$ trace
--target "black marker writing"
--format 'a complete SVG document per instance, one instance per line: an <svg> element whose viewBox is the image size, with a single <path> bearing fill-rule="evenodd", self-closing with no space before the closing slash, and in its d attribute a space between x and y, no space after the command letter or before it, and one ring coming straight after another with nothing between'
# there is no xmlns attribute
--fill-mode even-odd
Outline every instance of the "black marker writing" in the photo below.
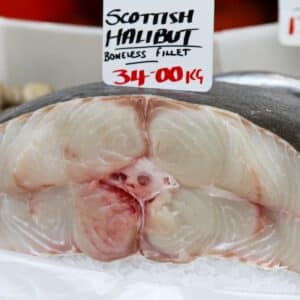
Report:
<svg viewBox="0 0 300 300"><path fill-rule="evenodd" d="M173 12L147 13L131 12L133 13L126 12L122 12L121 9L114 9L108 12L105 20L106 24L110 25L125 24L132 24L136 23L145 24L150 24L154 25L161 24L161 25L168 24L184 23L184 22L188 23L192 23L194 15L194 10L188 10L187 12L183 11L179 12Z"/></svg>
<svg viewBox="0 0 300 300"><path fill-rule="evenodd" d="M176 48L168 50L164 50L162 47L158 47L156 51L156 57L176 56L187 56L188 54L192 49L186 48Z"/></svg>
<svg viewBox="0 0 300 300"><path fill-rule="evenodd" d="M113 35L112 30L108 30L106 36L106 47L110 46L111 42L114 41L116 46L128 44L153 44L151 45L165 44L163 43L170 44L179 43L185 46L189 44L190 38L193 31L200 30L197 28L182 29L177 31L162 28L155 31L151 30L147 31L139 30L133 29L135 28L125 30L121 28Z"/></svg>
<svg viewBox="0 0 300 300"><path fill-rule="evenodd" d="M134 51L130 50L132 51L128 51L114 52L114 53L107 51L104 52L104 60L105 62L115 60L126 59L131 58L129 59L144 58L146 57L146 50L141 50L143 51L137 50L139 51Z"/></svg>
<svg viewBox="0 0 300 300"><path fill-rule="evenodd" d="M200 30L200 28L189 28L194 21L197 12L193 9L182 11L165 12L167 11L146 13L135 11L128 11L120 9L112 9L106 14L105 23L110 26L105 35L105 46L109 51L104 52L104 61L121 60L130 60L127 64L131 64L141 62L150 62L154 61L154 58L161 58L169 56L187 56L192 50L192 48L203 48L199 45L191 45L192 35L194 31ZM157 48L153 51L144 51L148 48ZM165 47L172 47L172 49L162 49ZM131 59L139 59L132 62ZM175 27L171 24L177 24ZM120 52L118 50L126 50ZM149 27L143 25L150 25Z"/></svg>

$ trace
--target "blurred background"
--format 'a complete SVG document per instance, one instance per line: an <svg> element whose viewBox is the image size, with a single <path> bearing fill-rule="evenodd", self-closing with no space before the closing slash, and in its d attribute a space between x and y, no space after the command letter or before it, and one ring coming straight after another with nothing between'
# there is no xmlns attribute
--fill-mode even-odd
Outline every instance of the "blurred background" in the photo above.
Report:
<svg viewBox="0 0 300 300"><path fill-rule="evenodd" d="M4 16L21 19L53 22L97 26L102 25L102 0L0 0L0 16ZM273 22L277 20L277 0L216 0L216 7L215 30L217 31L225 29L234 28Z"/></svg>

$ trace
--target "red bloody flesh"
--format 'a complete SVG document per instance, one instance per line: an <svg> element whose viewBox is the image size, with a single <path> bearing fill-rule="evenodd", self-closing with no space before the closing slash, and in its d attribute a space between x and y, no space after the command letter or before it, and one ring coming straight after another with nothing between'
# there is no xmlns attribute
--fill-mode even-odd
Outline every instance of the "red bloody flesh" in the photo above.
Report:
<svg viewBox="0 0 300 300"><path fill-rule="evenodd" d="M143 186L147 186L150 182L151 181L151 177L149 175L145 174L142 174L137 177L137 182L138 180L139 185Z"/></svg>
<svg viewBox="0 0 300 300"><path fill-rule="evenodd" d="M76 239L79 249L97 259L106 260L110 260L126 256L136 252L138 245L138 233L140 229L141 219L141 210L137 201L132 196L118 188L99 181L98 184L91 190L86 190L81 196L76 206L78 213L78 228L85 233L86 240Z"/></svg>
<svg viewBox="0 0 300 300"><path fill-rule="evenodd" d="M104 179L85 184L76 205L77 217L76 223L78 232L83 234L79 234L75 239L80 250L95 258L103 260L110 260L130 255L139 249L140 232L142 231L145 202L152 200L163 190L177 187L175 180L167 174L159 170L148 160L142 158L131 165L111 174Z"/></svg>

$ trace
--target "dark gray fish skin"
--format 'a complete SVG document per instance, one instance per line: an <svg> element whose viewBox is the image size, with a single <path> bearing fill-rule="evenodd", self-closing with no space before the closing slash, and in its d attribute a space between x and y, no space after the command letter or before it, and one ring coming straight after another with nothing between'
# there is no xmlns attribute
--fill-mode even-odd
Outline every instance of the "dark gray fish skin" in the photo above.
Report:
<svg viewBox="0 0 300 300"><path fill-rule="evenodd" d="M4 122L28 112L34 111L42 107L59 102L67 101L77 97L122 95L131 94L150 94L164 96L192 103L209 105L228 110L239 114L256 124L273 132L287 141L294 146L296 150L300 152L300 92L285 89L273 88L266 88L225 83L215 81L213 87L209 93L200 93L180 91L174 91L154 89L143 89L108 86L103 83L92 83L62 90L40 98L39 100L24 104L0 115L0 123Z"/></svg>
<svg viewBox="0 0 300 300"><path fill-rule="evenodd" d="M284 75L270 72L248 71L241 71L239 72L230 72L222 74L216 75L215 80L217 81L236 84L243 85L261 87L268 87L274 89L284 89L292 92L296 92L300 93L300 79L298 78L288 77Z"/></svg>

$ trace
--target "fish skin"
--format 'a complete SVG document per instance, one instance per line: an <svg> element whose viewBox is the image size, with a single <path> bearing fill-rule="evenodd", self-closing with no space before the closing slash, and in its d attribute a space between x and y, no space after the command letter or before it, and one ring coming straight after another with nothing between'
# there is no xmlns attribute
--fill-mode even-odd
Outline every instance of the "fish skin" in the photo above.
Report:
<svg viewBox="0 0 300 300"><path fill-rule="evenodd" d="M270 88L280 90L286 90L292 92L300 92L300 79L292 77L288 77L282 74L262 71L234 71L232 72L222 73L215 76L215 81L222 82L242 85L251 86Z"/></svg>
<svg viewBox="0 0 300 300"><path fill-rule="evenodd" d="M210 105L236 113L251 121L255 124L271 131L290 143L297 151L300 151L300 92L296 90L277 87L262 87L248 86L215 81L213 87L209 93L201 93L153 89L135 88L129 88L110 86L100 83L95 83L87 84L65 89L40 98L36 101L24 104L0 115L0 124L26 113L34 111L45 106L61 102L68 101L75 98L82 98L91 96L107 96L135 94L135 95L148 94L163 96L192 103Z"/></svg>

